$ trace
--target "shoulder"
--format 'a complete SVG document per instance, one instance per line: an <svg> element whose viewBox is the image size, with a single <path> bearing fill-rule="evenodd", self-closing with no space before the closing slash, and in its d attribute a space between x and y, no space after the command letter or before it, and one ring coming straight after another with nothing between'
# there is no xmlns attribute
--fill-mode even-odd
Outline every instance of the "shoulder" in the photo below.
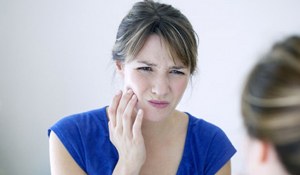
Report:
<svg viewBox="0 0 300 175"><path fill-rule="evenodd" d="M92 127L95 125L97 125L107 123L106 108L107 107L103 107L103 108L96 109L87 111L85 112L74 114L64 117L58 121L49 129L48 134L49 135L51 130L55 130L54 131L64 128L64 130L72 130L79 129L87 127Z"/></svg>
<svg viewBox="0 0 300 175"><path fill-rule="evenodd" d="M76 140L78 141L82 139L88 139L89 137L98 136L106 137L108 134L107 118L106 111L106 107L102 107L104 108L96 109L71 115L64 117L58 121L48 129L48 137L52 131L55 132L58 137L62 140Z"/></svg>
<svg viewBox="0 0 300 175"><path fill-rule="evenodd" d="M189 117L189 132L190 136L197 140L201 140L201 144L204 144L210 146L219 142L224 143L225 145L226 142L231 145L231 143L228 138L224 131L219 127L214 124L211 123L206 121L203 119L197 118L194 116L188 113L187 113Z"/></svg>
<svg viewBox="0 0 300 175"><path fill-rule="evenodd" d="M74 123L81 122L85 122L99 120L103 121L107 120L106 117L106 107L101 107L103 108L95 109L91 110L75 114L70 115L65 117L58 121L58 123L63 122L67 123L70 122L76 122Z"/></svg>
<svg viewBox="0 0 300 175"><path fill-rule="evenodd" d="M83 170L86 171L92 167L97 167L97 165L92 164L106 160L104 157L108 157L108 152L116 153L109 140L108 121L106 111L106 107L102 108L88 111L67 116L61 119L52 126L48 131L48 135L50 136L51 132L55 133L57 137L64 146L70 155ZM98 151L94 151L99 149L97 148L104 148L105 152Z"/></svg>
<svg viewBox="0 0 300 175"><path fill-rule="evenodd" d="M208 137L210 138L215 137L216 134L220 133L224 133L222 129L215 125L211 123L204 120L205 119L198 118L188 113L187 113L189 117L189 129L192 131L190 132L197 135L197 137Z"/></svg>
<svg viewBox="0 0 300 175"><path fill-rule="evenodd" d="M223 130L219 127L213 124L202 119L197 118L188 113L190 122L189 123L189 141L191 144L191 150L196 158L197 159L202 159L197 162L204 162L204 166L208 174L214 174L229 161L231 157L235 154L236 150L227 136Z"/></svg>

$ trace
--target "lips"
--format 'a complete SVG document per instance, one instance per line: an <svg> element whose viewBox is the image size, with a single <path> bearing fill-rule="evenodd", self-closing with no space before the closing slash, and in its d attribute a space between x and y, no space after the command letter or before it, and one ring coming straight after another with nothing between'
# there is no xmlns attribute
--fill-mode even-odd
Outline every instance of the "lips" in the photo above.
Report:
<svg viewBox="0 0 300 175"><path fill-rule="evenodd" d="M170 103L166 101L154 100L149 100L148 103L149 101L150 105L156 108L162 109L167 107L169 104Z"/></svg>

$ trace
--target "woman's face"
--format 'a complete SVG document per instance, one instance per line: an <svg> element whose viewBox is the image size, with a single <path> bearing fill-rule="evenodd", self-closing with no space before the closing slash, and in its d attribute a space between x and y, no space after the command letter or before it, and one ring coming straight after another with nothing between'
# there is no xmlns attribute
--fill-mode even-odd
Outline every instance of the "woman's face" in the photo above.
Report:
<svg viewBox="0 0 300 175"><path fill-rule="evenodd" d="M152 121L160 121L171 115L179 102L187 86L189 80L190 74L189 68L185 66L178 60L173 61L167 49L158 35L150 35L143 47L135 58L131 61L123 64L119 64L119 71L124 81L124 90L131 88L138 98L137 109L143 109L144 113L144 119Z"/></svg>

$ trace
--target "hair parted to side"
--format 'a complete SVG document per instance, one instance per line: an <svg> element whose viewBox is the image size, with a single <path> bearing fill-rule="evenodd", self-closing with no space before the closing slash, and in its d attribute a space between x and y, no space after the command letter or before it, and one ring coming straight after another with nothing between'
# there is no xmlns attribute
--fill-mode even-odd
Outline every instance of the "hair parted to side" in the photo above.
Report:
<svg viewBox="0 0 300 175"><path fill-rule="evenodd" d="M300 36L292 36L281 42L275 44L271 50L253 69L249 76L244 89L242 97L242 112L245 124L249 134L253 137L271 142L274 146L280 159L287 171L293 174L300 174Z"/></svg>
<svg viewBox="0 0 300 175"><path fill-rule="evenodd" d="M132 60L136 56L143 46L148 37L153 34L157 34L166 46L173 60L178 59L186 66L191 69L190 70L191 75L195 72L197 65L197 45L196 34L194 31L192 26L189 21L181 12L170 5L160 3L149 0L135 3L130 11L123 19L119 26L114 46L112 52L113 60L125 61L127 62Z"/></svg>

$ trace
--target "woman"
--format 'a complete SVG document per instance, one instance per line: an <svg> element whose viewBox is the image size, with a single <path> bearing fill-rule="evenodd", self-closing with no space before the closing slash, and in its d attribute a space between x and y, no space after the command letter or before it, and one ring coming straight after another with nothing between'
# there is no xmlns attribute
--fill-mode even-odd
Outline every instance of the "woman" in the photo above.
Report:
<svg viewBox="0 0 300 175"><path fill-rule="evenodd" d="M242 111L246 128L251 137L249 141L249 147L247 150L249 154L248 159L249 174L264 175L266 174L279 175L291 174L300 175L300 37L294 36L286 39L285 41L275 44L272 49L253 69L247 81L242 97Z"/></svg>
<svg viewBox="0 0 300 175"><path fill-rule="evenodd" d="M57 123L49 129L50 141L50 158L52 174L113 174L117 175L126 174L211 174L230 175L230 159L236 151L222 130L215 126L189 114L178 111L176 107L186 89L191 75L195 72L197 63L197 44L195 34L191 25L185 16L178 10L169 5L159 3L151 1L144 1L136 3L120 24L112 54L116 67L116 71L123 81L123 90L117 93L108 107L66 117Z"/></svg>

